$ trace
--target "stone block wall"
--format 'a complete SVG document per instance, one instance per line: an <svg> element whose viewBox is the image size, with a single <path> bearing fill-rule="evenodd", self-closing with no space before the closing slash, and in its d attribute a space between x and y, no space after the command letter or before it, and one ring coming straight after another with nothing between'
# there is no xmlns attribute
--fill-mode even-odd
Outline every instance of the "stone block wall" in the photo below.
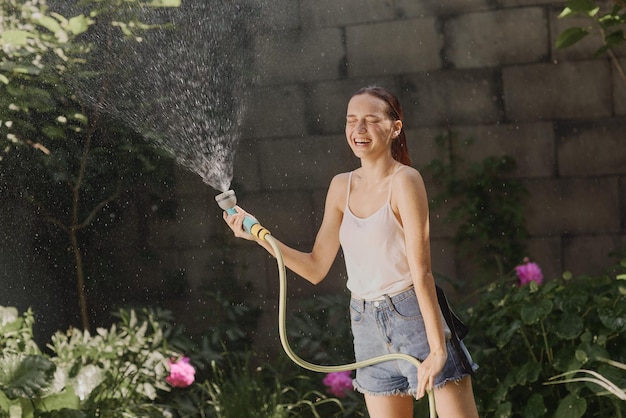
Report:
<svg viewBox="0 0 626 418"><path fill-rule="evenodd" d="M514 176L522 180L530 192L525 211L530 238L528 256L540 263L548 279L560 276L563 271L594 274L613 261L607 254L626 245L626 84L607 57L592 58L599 41L593 37L567 50L554 49L555 38L564 28L581 23L579 19L557 19L564 2L541 0L456 0L443 2L430 0L278 0L261 3L249 0L258 6L259 31L254 35L255 87L249 92L248 106L237 151L233 183L242 206L255 215L280 239L305 251L311 248L322 214L326 188L334 174L358 167L343 138L345 107L351 94L364 85L381 84L396 92L404 106L409 143L414 166L420 169L439 154L433 138L450 128L463 138L474 137L477 144L467 150L467 159L480 160L488 156L508 154L519 163ZM216 192L203 186L189 206L200 205L200 209L188 208L173 234L203 235L202 243L175 251L211 253L211 237L225 230L218 211L205 209ZM249 263L239 279L253 282L262 298L275 298L277 286L274 262L253 245L232 240L231 244L240 246L242 262ZM437 272L468 281L452 242L453 228L432 213L433 268ZM293 295L309 295L314 292L341 291L346 281L340 259L329 278L317 288L291 277ZM181 171L180 186L196 181L191 174ZM626 53L622 49L617 53L622 66L626 66ZM272 313L265 321L273 325Z"/></svg>

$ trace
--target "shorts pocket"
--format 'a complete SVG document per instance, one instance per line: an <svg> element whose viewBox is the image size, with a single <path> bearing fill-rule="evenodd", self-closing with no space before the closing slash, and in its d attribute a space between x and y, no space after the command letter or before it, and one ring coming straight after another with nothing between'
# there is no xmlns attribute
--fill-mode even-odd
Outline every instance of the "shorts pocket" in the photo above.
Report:
<svg viewBox="0 0 626 418"><path fill-rule="evenodd" d="M363 302L352 299L351 298L350 305L350 314L351 322L354 324L358 324L362 322L364 317L363 310L364 309Z"/></svg>
<svg viewBox="0 0 626 418"><path fill-rule="evenodd" d="M414 294L394 302L393 308L395 312L402 318L408 320L421 320L422 316L417 299Z"/></svg>

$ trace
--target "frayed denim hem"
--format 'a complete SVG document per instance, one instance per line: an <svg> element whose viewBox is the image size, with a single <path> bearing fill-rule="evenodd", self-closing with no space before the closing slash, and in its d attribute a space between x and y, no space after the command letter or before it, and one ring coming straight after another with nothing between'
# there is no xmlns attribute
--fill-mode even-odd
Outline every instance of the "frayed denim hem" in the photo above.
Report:
<svg viewBox="0 0 626 418"><path fill-rule="evenodd" d="M418 390L411 388L405 390L401 389L395 389L391 391L378 392L374 392L367 390L363 388L353 379L353 386L354 390L360 393L365 395L378 396L410 396L415 398ZM451 383L457 384L466 377L472 375L469 373L465 373L460 376L447 379L440 383L435 385L434 389L437 390L443 388L446 384ZM477 366L473 368L475 371L478 367Z"/></svg>
<svg viewBox="0 0 626 418"><path fill-rule="evenodd" d="M396 389L392 391L386 392L372 392L364 389L354 384L354 389L358 392L365 395L376 396L410 396L414 398L416 395L416 390L402 390Z"/></svg>
<svg viewBox="0 0 626 418"><path fill-rule="evenodd" d="M445 380L434 387L435 390L443 388L446 384L451 382L455 384L456 384L468 376L472 376L468 373L465 373L458 377L450 378Z"/></svg>

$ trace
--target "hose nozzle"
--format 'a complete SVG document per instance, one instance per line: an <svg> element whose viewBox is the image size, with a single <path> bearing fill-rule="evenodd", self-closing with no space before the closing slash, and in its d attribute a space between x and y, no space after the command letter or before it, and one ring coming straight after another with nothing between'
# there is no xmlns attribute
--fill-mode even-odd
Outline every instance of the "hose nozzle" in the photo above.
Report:
<svg viewBox="0 0 626 418"><path fill-rule="evenodd" d="M238 214L235 208L237 200L234 190L228 190L216 196L215 199L219 206L230 215ZM246 215L243 224L245 230L252 235L260 239L265 240L265 237L271 233L265 228L253 217Z"/></svg>

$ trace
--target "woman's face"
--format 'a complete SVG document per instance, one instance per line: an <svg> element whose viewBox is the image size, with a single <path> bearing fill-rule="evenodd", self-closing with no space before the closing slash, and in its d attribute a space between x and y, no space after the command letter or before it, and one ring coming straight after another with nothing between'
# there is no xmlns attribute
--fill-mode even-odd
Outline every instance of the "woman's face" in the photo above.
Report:
<svg viewBox="0 0 626 418"><path fill-rule="evenodd" d="M361 94L351 98L348 104L345 130L347 140L355 155L359 158L373 158L386 153L390 155L391 145L392 140L399 132L402 125L401 121L393 121L388 114L388 104L384 101L374 96L367 94Z"/></svg>

